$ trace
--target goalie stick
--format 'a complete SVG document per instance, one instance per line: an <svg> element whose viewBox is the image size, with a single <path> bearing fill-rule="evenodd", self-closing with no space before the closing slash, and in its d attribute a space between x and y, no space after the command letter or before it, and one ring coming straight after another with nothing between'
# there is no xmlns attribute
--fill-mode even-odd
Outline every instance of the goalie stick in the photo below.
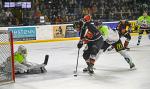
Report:
<svg viewBox="0 0 150 89"><path fill-rule="evenodd" d="M47 65L49 57L49 55L45 55L45 59L43 64Z"/></svg>
<svg viewBox="0 0 150 89"><path fill-rule="evenodd" d="M42 64L38 64L34 66L31 66L28 71L27 74L35 74L47 72L47 70L45 68L46 64L47 65L49 57L49 55L45 55L45 59L43 63Z"/></svg>
<svg viewBox="0 0 150 89"><path fill-rule="evenodd" d="M29 69L31 69L43 67L47 65L49 59L49 55L45 55L45 58L43 63L41 64L39 64L35 66L30 67Z"/></svg>

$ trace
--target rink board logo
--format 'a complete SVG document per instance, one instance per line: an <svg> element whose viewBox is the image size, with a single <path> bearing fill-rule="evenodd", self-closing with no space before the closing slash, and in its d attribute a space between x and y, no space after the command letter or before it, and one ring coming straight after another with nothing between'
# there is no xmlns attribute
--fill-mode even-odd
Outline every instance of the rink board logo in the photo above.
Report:
<svg viewBox="0 0 150 89"><path fill-rule="evenodd" d="M118 23L119 22L112 22L106 23L104 22L103 24L108 26L113 29L115 29L117 27Z"/></svg>
<svg viewBox="0 0 150 89"><path fill-rule="evenodd" d="M14 40L17 41L31 40L36 40L36 28L34 27L23 27L19 28L8 28L9 31L12 31Z"/></svg>
<svg viewBox="0 0 150 89"><path fill-rule="evenodd" d="M66 38L71 37L78 37L79 36L77 31L73 28L73 25L67 25L66 27L66 31L65 36Z"/></svg>
<svg viewBox="0 0 150 89"><path fill-rule="evenodd" d="M136 27L136 21L130 21L131 25L131 29L132 33L137 33L139 31L135 29Z"/></svg>
<svg viewBox="0 0 150 89"><path fill-rule="evenodd" d="M64 38L66 29L66 25L62 25L64 26L53 26L54 38Z"/></svg>

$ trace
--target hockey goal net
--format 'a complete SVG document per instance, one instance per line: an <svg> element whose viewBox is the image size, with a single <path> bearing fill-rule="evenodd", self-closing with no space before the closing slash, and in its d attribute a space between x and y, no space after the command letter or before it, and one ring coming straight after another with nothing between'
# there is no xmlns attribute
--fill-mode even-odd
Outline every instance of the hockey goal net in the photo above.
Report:
<svg viewBox="0 0 150 89"><path fill-rule="evenodd" d="M0 30L0 85L10 83L15 81L14 65L14 61L13 50L13 40L12 33L7 31Z"/></svg>

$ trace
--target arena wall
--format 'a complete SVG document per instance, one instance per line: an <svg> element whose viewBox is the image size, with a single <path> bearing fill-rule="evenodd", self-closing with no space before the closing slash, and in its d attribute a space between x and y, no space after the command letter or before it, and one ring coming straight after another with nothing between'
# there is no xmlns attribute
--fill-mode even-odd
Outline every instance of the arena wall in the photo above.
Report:
<svg viewBox="0 0 150 89"><path fill-rule="evenodd" d="M30 26L23 26L7 27L0 27L0 30L8 30L13 32L13 36L14 38L15 44L25 44L30 43L47 42L55 42L59 41L74 40L79 40L79 34L74 28L73 30L73 25L71 24L62 24L58 25L46 25ZM131 35L133 36L137 35L137 30L136 32L135 27L136 21L130 21L132 25L132 30ZM118 22L118 21L114 22L105 22L102 24L108 25L112 28L116 27L116 26Z"/></svg>

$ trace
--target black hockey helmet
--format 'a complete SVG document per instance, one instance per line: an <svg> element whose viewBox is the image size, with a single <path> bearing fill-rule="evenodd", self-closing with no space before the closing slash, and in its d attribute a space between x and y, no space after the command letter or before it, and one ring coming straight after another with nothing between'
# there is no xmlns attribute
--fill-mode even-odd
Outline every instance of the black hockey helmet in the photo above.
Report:
<svg viewBox="0 0 150 89"><path fill-rule="evenodd" d="M101 26L102 25L102 21L100 20L95 20L94 23L95 26Z"/></svg>

